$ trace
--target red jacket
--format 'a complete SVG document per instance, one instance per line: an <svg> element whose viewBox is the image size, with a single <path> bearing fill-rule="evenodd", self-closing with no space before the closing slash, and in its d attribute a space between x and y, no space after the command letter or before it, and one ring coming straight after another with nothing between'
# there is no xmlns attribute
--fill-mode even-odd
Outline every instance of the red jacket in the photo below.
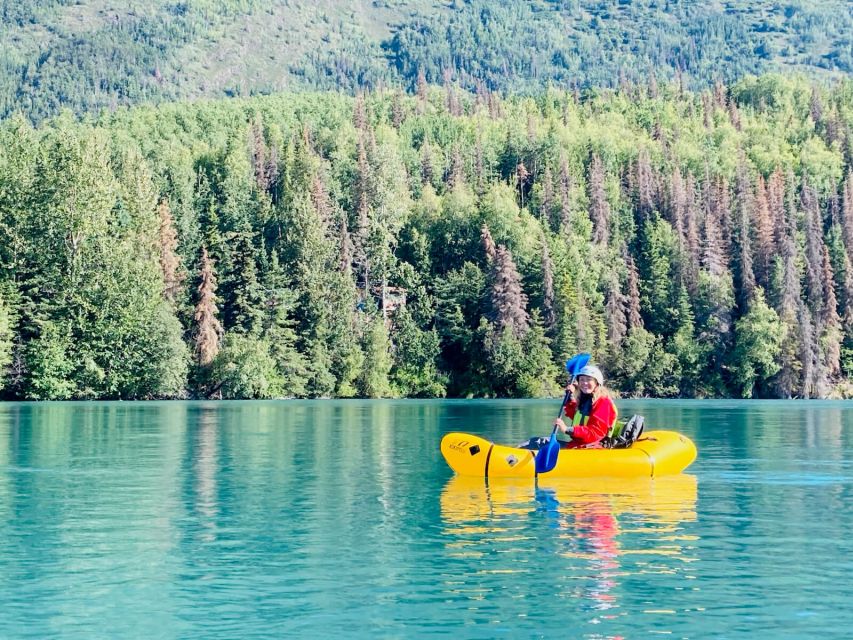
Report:
<svg viewBox="0 0 853 640"><path fill-rule="evenodd" d="M572 441L568 446L572 447L581 447L595 444L605 437L617 419L617 412L613 401L605 396L598 399L593 405L585 425L578 425L574 427ZM568 418L573 419L577 410L578 402L573 398L566 404L565 414Z"/></svg>

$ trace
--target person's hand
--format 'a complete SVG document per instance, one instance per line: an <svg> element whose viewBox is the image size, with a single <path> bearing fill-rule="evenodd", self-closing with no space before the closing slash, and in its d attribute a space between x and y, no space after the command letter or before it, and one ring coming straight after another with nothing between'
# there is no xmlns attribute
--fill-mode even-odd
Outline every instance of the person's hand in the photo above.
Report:
<svg viewBox="0 0 853 640"><path fill-rule="evenodd" d="M571 429L571 427L567 427L565 423L561 418L557 418L554 423L555 427L563 433L568 433Z"/></svg>
<svg viewBox="0 0 853 640"><path fill-rule="evenodd" d="M567 426L561 418L557 418L554 423L555 427L561 431L561 432L573 437L573 426Z"/></svg>
<svg viewBox="0 0 853 640"><path fill-rule="evenodd" d="M578 387L577 382L573 380L567 385L565 390L569 393L571 397L574 397L577 393Z"/></svg>

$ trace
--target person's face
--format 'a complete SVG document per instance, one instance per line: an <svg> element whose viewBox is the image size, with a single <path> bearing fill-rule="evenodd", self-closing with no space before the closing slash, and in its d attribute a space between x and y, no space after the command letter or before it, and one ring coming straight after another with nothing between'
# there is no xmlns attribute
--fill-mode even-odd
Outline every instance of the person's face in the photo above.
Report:
<svg viewBox="0 0 853 640"><path fill-rule="evenodd" d="M593 377L585 375L579 375L578 378L578 385L581 392L585 394L589 394L593 393L597 386L597 381Z"/></svg>

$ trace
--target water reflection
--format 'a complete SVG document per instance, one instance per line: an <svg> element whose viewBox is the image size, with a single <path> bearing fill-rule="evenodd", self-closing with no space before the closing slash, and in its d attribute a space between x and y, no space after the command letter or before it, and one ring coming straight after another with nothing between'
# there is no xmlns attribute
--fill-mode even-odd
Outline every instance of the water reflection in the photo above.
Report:
<svg viewBox="0 0 853 640"><path fill-rule="evenodd" d="M201 413L198 419L198 427L195 466L195 508L199 522L206 532L202 538L206 541L215 541L216 519L219 512L217 492L217 477L219 466L219 452L217 422L217 415L215 411L210 409Z"/></svg>
<svg viewBox="0 0 853 640"><path fill-rule="evenodd" d="M696 520L697 482L695 476L683 474L664 478L612 479L546 479L535 485L527 480L452 477L445 486L440 499L444 539L448 555L467 562L465 575L451 587L454 594L464 593L461 585L474 585L477 575L499 573L510 575L537 574L558 599L564 599L568 606L585 608L600 621L618 616L619 595L627 583L649 573L666 573L685 581L691 579L689 565L695 558L695 537L684 532L683 525ZM468 593L483 596L475 588Z"/></svg>

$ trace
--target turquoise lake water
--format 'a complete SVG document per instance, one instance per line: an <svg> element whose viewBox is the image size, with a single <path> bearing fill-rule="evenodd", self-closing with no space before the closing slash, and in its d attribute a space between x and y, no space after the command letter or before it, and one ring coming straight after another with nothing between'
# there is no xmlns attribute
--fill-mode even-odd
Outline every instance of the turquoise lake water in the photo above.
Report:
<svg viewBox="0 0 853 640"><path fill-rule="evenodd" d="M694 439L700 454L683 476L632 481L489 482L454 477L437 451L443 433L464 430L504 443L517 443L532 435L547 435L560 401L546 401L325 401L309 402L0 404L0 638L455 638L851 638L853 629L853 403L825 402L620 401L621 414L643 413L648 425L676 429Z"/></svg>

